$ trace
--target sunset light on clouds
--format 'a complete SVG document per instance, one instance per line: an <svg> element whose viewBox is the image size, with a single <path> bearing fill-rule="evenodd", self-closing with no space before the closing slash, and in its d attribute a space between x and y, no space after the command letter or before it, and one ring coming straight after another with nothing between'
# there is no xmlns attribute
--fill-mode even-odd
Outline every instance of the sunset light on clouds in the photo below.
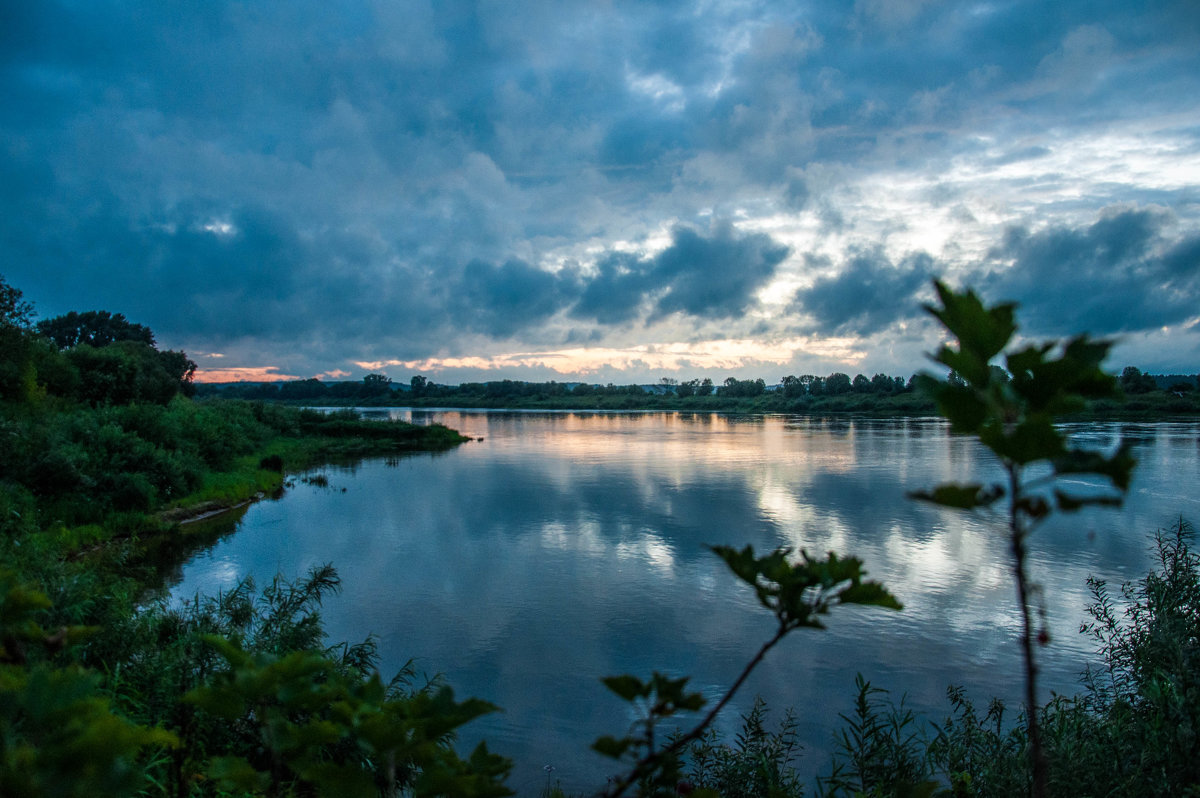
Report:
<svg viewBox="0 0 1200 798"><path fill-rule="evenodd" d="M819 339L791 339L774 343L754 340L712 341L695 344L640 345L622 349L591 347L532 353L519 353L482 357L456 358L433 358L415 361L391 361L355 362L361 369L377 372L399 367L407 371L422 373L438 373L449 370L467 370L544 369L559 375L590 377L643 369L666 373L680 371L691 373L738 370L747 367L775 368L790 363L801 351L846 363L856 363L864 359L865 353L853 350L850 339L823 338Z"/></svg>
<svg viewBox="0 0 1200 798"><path fill-rule="evenodd" d="M1200 358L1200 12L1195 2L952 2L458 3L296 0L287 4L17 3L0 13L0 243L4 274L46 318L72 310L108 309L150 326L164 346L189 351L200 366L199 380L356 379L377 370L403 382L417 372L443 383L503 378L644 382L664 377L765 378L839 370L905 375L925 366L937 332L922 312L933 275L974 286L990 300L1018 300L1030 338L1085 330L1119 339L1111 365L1193 373Z"/></svg>

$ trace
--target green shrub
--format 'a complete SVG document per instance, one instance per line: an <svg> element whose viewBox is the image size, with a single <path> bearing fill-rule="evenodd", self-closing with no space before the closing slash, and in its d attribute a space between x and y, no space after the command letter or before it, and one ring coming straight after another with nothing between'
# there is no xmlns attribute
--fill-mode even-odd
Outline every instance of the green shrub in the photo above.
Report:
<svg viewBox="0 0 1200 798"><path fill-rule="evenodd" d="M1085 670L1081 694L1056 697L1036 710L1046 752L1046 791L1051 796L1200 796L1200 764L1195 755L1200 717L1200 556L1192 550L1190 527L1183 521L1155 536L1157 567L1140 580L1121 586L1119 603L1101 580L1088 580L1094 598L1081 631L1097 642L1099 663ZM992 698L982 716L961 686L948 688L951 711L947 718L921 731L912 713L860 679L854 713L845 716L831 773L820 781L822 791L830 796L928 794L997 798L1028 794L1032 787L1028 724L1023 712L1009 719L1003 702Z"/></svg>
<svg viewBox="0 0 1200 798"><path fill-rule="evenodd" d="M880 796L928 794L934 786L926 753L927 742L915 714L904 706L904 699L897 705L891 701L887 691L873 686L858 673L856 677L856 696L853 713L840 715L843 724L836 737L838 748L830 775L818 782L820 794L831 796Z"/></svg>
<svg viewBox="0 0 1200 798"><path fill-rule="evenodd" d="M741 727L731 743L726 743L714 727L688 748L685 780L692 788L713 790L724 798L758 798L765 795L774 798L789 798L803 795L803 784L792 764L801 751L795 715L789 710L780 722L778 730L769 730L765 724L769 709L761 697L756 697L751 709L741 719Z"/></svg>

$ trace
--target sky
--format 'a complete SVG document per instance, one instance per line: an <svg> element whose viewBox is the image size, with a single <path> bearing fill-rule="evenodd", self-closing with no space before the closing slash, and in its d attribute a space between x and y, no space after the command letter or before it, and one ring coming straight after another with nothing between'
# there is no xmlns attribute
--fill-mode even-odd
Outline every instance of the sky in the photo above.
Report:
<svg viewBox="0 0 1200 798"><path fill-rule="evenodd" d="M187 350L204 380L351 379L382 372L400 383L419 373L436 382L513 379L630 383L703 377L778 380L789 374L909 374L927 367L941 333L923 308L935 277L979 291L988 301L1018 301L1022 337L1039 341L1085 331L1117 340L1108 365L1165 373L1200 372L1200 5L1193 0L950 2L931 0L634 2L337 0L179 0L0 0L0 272L46 319L73 310L108 310L153 328L161 347Z"/></svg>

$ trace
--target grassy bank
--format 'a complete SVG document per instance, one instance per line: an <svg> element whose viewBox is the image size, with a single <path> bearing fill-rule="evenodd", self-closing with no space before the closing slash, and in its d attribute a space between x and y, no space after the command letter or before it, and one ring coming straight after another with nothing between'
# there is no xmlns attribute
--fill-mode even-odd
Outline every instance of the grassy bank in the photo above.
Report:
<svg viewBox="0 0 1200 798"><path fill-rule="evenodd" d="M496 780L507 764L483 750L466 762L449 745L456 728L491 708L483 702L456 700L447 688L381 682L372 640L328 648L317 612L322 596L338 588L338 576L326 565L294 585L276 582L259 590L246 581L227 594L175 607L152 592L166 560L206 541L205 524L179 524L185 518L239 505L282 488L287 474L326 462L444 450L469 440L446 427L360 420L354 412L330 413L241 401L197 402L178 396L164 404L86 404L36 395L33 401L0 402L0 708L0 796L203 796L291 794L295 783L323 784L343 795L363 794L365 773L411 787L414 772L438 779L451 794L504 795ZM376 761L372 752L385 752L391 767Z"/></svg>
<svg viewBox="0 0 1200 798"><path fill-rule="evenodd" d="M318 463L450 448L468 439L442 426L363 420L351 411L326 414L310 410L239 401L195 402L179 396L166 405L138 404L95 407L49 403L7 407L2 420L7 456L0 465L0 500L27 535L33 532L62 540L65 555L76 545L92 545L107 538L124 537L222 506L232 506L280 488L285 473L306 469Z"/></svg>

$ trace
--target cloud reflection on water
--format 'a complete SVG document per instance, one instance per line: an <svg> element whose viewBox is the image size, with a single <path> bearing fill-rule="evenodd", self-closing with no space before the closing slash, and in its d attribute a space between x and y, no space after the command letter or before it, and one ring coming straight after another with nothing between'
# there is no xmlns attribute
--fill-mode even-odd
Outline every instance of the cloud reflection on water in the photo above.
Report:
<svg viewBox="0 0 1200 798"><path fill-rule="evenodd" d="M628 719L597 681L604 674L692 673L694 687L715 696L769 633L772 621L704 546L719 543L853 553L906 604L904 613L848 608L832 617L828 632L801 632L768 659L733 709L744 712L759 691L779 709L794 705L803 715L807 768L821 769L831 729L849 705L855 671L910 698L912 706L943 714L945 686L957 681L979 696L1019 697L1014 601L1004 537L983 520L907 500L906 493L948 479L987 475L992 468L972 441L948 436L944 425L926 420L875 421L643 413L416 413L485 438L443 455L366 462L353 469L326 469L332 483L346 493L299 486L282 500L251 507L239 531L187 566L177 596L218 586L233 573L255 573L260 583L278 570L294 576L312 563L333 561L346 581L345 593L324 608L333 637L355 639L378 634L386 671L416 655L419 669L444 673L458 691L490 699L506 709L467 733L518 759L518 781L550 762L567 788L584 790L602 780L606 764L584 750L594 736L621 731ZM1087 646L1077 633L1089 572L1115 581L1140 576L1148 563L1145 535L1195 500L1177 493L1178 486L1196 484L1198 426L1186 424L1134 430L1143 464L1124 513L1088 512L1038 531L1033 542L1035 574L1046 586L1054 645L1044 652L1047 690L1073 691ZM1107 446L1115 431L1095 425L1078 430Z"/></svg>

